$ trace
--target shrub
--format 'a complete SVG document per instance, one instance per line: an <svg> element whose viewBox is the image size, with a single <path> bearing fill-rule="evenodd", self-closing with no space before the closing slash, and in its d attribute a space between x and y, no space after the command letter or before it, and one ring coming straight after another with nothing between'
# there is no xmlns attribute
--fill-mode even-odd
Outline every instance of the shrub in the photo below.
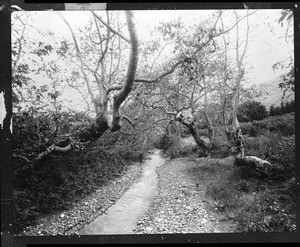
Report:
<svg viewBox="0 0 300 247"><path fill-rule="evenodd" d="M195 145L189 145L184 147L180 150L179 155L181 157L196 156L198 156L198 147Z"/></svg>
<svg viewBox="0 0 300 247"><path fill-rule="evenodd" d="M270 116L281 115L286 113L295 112L295 102L293 99L292 101L284 103L280 103L282 104L278 107L273 106L275 105L271 105L270 108L269 113L270 111Z"/></svg>
<svg viewBox="0 0 300 247"><path fill-rule="evenodd" d="M247 122L255 120L261 120L267 117L268 115L268 113L265 106L261 103L257 101L248 101L246 102L245 102L238 107L237 116L238 120L242 122Z"/></svg>
<svg viewBox="0 0 300 247"><path fill-rule="evenodd" d="M180 143L180 137L179 137L175 135L170 135L166 137L163 140L162 146L165 154L166 156L171 158L171 159L179 157L182 147Z"/></svg>
<svg viewBox="0 0 300 247"><path fill-rule="evenodd" d="M56 154L52 154L37 163L33 170L29 164L18 158L13 158L13 177L15 208L15 221L16 231L20 230L27 225L34 224L37 217L43 214L52 213L58 210L65 210L83 196L88 194L94 191L108 181L120 175L131 163L131 161L138 162L140 154L147 152L138 136L129 136L118 133L114 133L106 132L98 141L85 145L85 149L79 152L72 150L66 153ZM27 113L15 114L14 121L13 144L15 152L24 156L30 159L34 157L45 150L46 145L55 129L52 120L47 118L42 114L31 115ZM64 121L61 126L60 134L73 129L80 128L80 125L69 126L73 120L77 123L84 122L89 122L81 114L68 115L62 114L61 118L70 119L70 121ZM76 120L79 116L82 121Z"/></svg>
<svg viewBox="0 0 300 247"><path fill-rule="evenodd" d="M237 167L232 165L224 164L220 161L216 162L216 159L205 160L201 160L201 165L189 170L190 175L197 180L201 180L202 186L205 190L206 200L208 207L215 212L220 213L219 218L227 221L233 219L237 224L236 232L269 232L296 231L296 221L295 214L296 206L296 182L294 177L284 182L275 179L271 181L263 179L250 167Z"/></svg>
<svg viewBox="0 0 300 247"><path fill-rule="evenodd" d="M273 203L276 196L278 196L276 191L268 189L264 191L258 192L253 197L253 202L248 205L243 205L242 210L239 211L236 216L236 219L239 223L238 227L238 231L247 232L274 232L291 231L295 231L295 214L288 213L284 210L280 209L279 205Z"/></svg>
<svg viewBox="0 0 300 247"><path fill-rule="evenodd" d="M180 137L176 135L172 135L163 134L161 138L158 147L163 150L164 153L166 157L170 157L172 159L179 157L183 157L192 155L194 156L198 156L200 151L197 146L193 145L189 145L184 147L182 146L180 141Z"/></svg>
<svg viewBox="0 0 300 247"><path fill-rule="evenodd" d="M257 137L245 137L245 155L253 155L268 160L275 165L274 169L268 171L268 179L277 180L283 180L289 178L295 174L295 136L287 136L289 137L282 136L276 133L270 133Z"/></svg>
<svg viewBox="0 0 300 247"><path fill-rule="evenodd" d="M228 144L228 142L223 140L217 139L215 139L213 143L213 147L211 152L211 156L215 158L224 158L228 156L230 150L227 144Z"/></svg>
<svg viewBox="0 0 300 247"><path fill-rule="evenodd" d="M251 123L241 123L240 126L243 134L246 134L250 136L255 137L263 134L267 134L267 132L273 132L279 134L279 135L288 136L295 134L295 120L294 113L289 113L289 114L278 116L269 117L260 121L254 121Z"/></svg>

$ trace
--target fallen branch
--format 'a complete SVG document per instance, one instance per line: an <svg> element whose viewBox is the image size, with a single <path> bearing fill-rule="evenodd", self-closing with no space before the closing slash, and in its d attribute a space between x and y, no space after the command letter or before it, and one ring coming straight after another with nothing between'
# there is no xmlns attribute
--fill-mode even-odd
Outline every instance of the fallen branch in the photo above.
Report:
<svg viewBox="0 0 300 247"><path fill-rule="evenodd" d="M40 160L46 156L47 156L53 152L55 151L60 152L66 152L71 150L72 148L72 144L67 145L69 146L63 147L55 146L54 144L52 145L48 148L47 149L46 151L37 156L34 160L34 162L36 162Z"/></svg>
<svg viewBox="0 0 300 247"><path fill-rule="evenodd" d="M13 154L12 156L15 158L19 158L23 160L27 163L28 163L31 161L25 157L21 155L17 155Z"/></svg>
<svg viewBox="0 0 300 247"><path fill-rule="evenodd" d="M261 174L263 174L266 176L270 175L272 171L275 167L274 165L267 161L259 158L255 156L245 156L244 158L236 157L235 158L234 165L236 166L240 166L249 167L256 170L257 171Z"/></svg>

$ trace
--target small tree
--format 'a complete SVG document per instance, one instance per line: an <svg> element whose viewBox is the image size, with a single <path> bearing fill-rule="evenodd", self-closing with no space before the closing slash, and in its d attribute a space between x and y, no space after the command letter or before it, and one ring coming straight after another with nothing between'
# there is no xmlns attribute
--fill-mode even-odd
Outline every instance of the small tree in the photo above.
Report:
<svg viewBox="0 0 300 247"><path fill-rule="evenodd" d="M247 122L255 120L261 120L267 117L268 115L268 113L266 107L261 103L257 101L247 101L240 105L238 109L237 116L238 120L242 122Z"/></svg>

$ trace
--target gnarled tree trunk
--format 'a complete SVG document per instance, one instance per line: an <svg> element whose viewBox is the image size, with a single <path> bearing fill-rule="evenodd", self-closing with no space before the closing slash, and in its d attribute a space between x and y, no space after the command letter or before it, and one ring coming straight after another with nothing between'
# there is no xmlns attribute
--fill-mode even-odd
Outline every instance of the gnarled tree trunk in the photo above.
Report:
<svg viewBox="0 0 300 247"><path fill-rule="evenodd" d="M47 150L39 155L30 162L34 165L38 161L55 151L58 152L65 152L70 150L79 143L86 142L95 141L101 137L107 130L114 132L121 129L121 121L122 117L120 113L120 107L131 91L134 83L138 60L138 41L134 22L133 21L133 15L132 11L125 11L130 39L130 55L126 78L124 85L113 86L107 89L102 102L98 102L96 98L92 96L94 92L90 92L90 88L88 88L92 98L97 115L94 121L83 129L79 130L76 134L78 140L72 140L71 142L65 142L66 146L59 147L54 144L50 146ZM79 48L72 30L68 22L62 17L63 19L69 27L73 37L78 56L81 62L83 68L83 64ZM115 95L113 101L112 109L110 111L108 108L109 93L116 90L120 91ZM85 74L84 75L88 87L89 87L89 82ZM72 133L73 136L76 133Z"/></svg>
<svg viewBox="0 0 300 247"><path fill-rule="evenodd" d="M198 131L195 123L194 120L193 120L189 122L183 119L183 117L180 113L176 116L176 120L187 127L192 135L197 145L204 150L207 155L210 150L211 150L212 146L212 144L209 138L201 136Z"/></svg>

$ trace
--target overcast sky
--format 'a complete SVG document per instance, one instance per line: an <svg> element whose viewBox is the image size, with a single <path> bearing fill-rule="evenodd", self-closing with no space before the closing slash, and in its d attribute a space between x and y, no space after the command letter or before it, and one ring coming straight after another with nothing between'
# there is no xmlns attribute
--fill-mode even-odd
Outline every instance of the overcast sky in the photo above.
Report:
<svg viewBox="0 0 300 247"><path fill-rule="evenodd" d="M278 71L274 73L271 66L278 61L285 58L290 52L293 46L287 44L282 37L285 35L286 30L286 26L282 27L279 25L277 21L280 16L280 10L259 10L256 14L252 15L249 20L254 29L251 33L251 38L249 44L248 59L248 78L251 83L257 83L271 79L281 74L286 71ZM147 11L141 10L139 11L135 11L135 19L137 23L137 29L139 40L150 38L150 34L149 30L159 23L161 21L167 21L181 17L182 22L189 23L196 22L209 16L212 14L212 10L155 10ZM67 37L70 35L69 31L61 19L51 11L46 12L35 12L34 24L38 29L42 29L46 28L52 31L58 36L63 35ZM81 26L86 23L88 19L86 11L63 11L64 15L73 27ZM233 20L225 18L225 25L230 26ZM230 35L235 35L234 29L232 30ZM241 12L245 12L245 10L238 10ZM254 27L259 24L257 28ZM270 31L272 28L273 32Z"/></svg>

